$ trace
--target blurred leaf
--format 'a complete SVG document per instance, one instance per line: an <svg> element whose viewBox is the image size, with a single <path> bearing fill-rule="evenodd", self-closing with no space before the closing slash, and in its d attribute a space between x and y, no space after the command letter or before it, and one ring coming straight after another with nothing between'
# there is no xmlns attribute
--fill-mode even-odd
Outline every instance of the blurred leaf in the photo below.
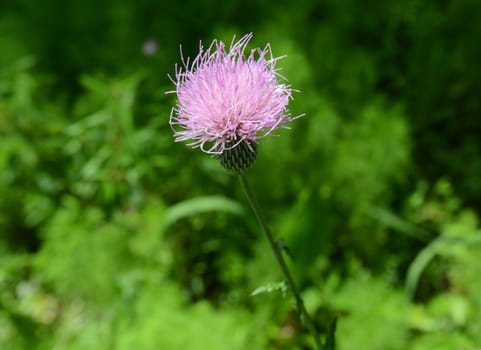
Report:
<svg viewBox="0 0 481 350"><path fill-rule="evenodd" d="M408 302L402 292L394 289L381 279L367 275L361 272L358 277L352 279L342 287L342 289L332 296L328 302L346 315L339 317L336 329L336 345L339 350L347 350L364 348L384 350L405 349L408 342ZM365 332L369 328L373 332Z"/></svg>
<svg viewBox="0 0 481 350"><path fill-rule="evenodd" d="M164 222L166 226L169 226L183 218L207 212L214 211L224 212L240 216L244 215L244 208L237 202L225 197L219 196L207 196L185 200L169 207L165 213Z"/></svg>
<svg viewBox="0 0 481 350"><path fill-rule="evenodd" d="M410 237L423 241L427 241L431 235L429 232L421 228L420 228L404 219L383 208L374 207L370 207L365 209L365 211L368 215L381 222L385 225L397 231L407 235Z"/></svg>
<svg viewBox="0 0 481 350"><path fill-rule="evenodd" d="M335 318L331 323L329 327L328 333L326 339L325 344L324 346L325 350L335 350L336 346L335 343L335 339L337 323L337 318Z"/></svg>
<svg viewBox="0 0 481 350"><path fill-rule="evenodd" d="M407 273L406 282L406 291L409 297L413 297L417 287L421 275L428 265L434 258L438 254L442 256L452 256L458 247L468 245L481 243L481 231L477 231L471 237L455 237L448 235L443 235L435 239L422 250L416 257L410 265Z"/></svg>
<svg viewBox="0 0 481 350"><path fill-rule="evenodd" d="M280 291L284 294L289 290L285 281L281 281L281 282L270 283L266 285L257 288L249 295L254 296L265 293L270 293L278 291Z"/></svg>

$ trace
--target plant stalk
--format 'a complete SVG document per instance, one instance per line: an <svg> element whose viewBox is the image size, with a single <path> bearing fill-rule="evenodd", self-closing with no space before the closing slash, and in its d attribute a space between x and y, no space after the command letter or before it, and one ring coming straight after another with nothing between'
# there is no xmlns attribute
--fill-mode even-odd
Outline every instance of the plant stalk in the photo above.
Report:
<svg viewBox="0 0 481 350"><path fill-rule="evenodd" d="M304 322L315 341L316 347L318 350L322 350L322 347L318 333L312 319L306 309L302 298L287 265L280 247L276 242L266 223L265 219L258 205L247 181L245 173L239 174L240 181L248 199L250 205L257 219L257 220L269 242L271 248L283 274L287 282L288 287L292 293L296 301L298 313L301 318Z"/></svg>

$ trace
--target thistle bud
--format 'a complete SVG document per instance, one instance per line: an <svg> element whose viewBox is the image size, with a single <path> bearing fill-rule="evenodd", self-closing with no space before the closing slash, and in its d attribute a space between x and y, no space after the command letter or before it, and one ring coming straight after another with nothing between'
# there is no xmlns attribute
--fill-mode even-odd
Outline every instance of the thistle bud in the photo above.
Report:
<svg viewBox="0 0 481 350"><path fill-rule="evenodd" d="M231 149L224 150L222 154L219 155L220 162L224 168L235 173L241 173L245 171L253 164L256 159L257 153L257 144L253 143L249 144L249 145L245 142L240 142L239 144Z"/></svg>

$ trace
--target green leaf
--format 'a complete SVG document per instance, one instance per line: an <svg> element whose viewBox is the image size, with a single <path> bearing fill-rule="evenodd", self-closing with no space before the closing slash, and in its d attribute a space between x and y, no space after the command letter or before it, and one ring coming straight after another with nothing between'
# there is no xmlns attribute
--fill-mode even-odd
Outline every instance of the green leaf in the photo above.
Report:
<svg viewBox="0 0 481 350"><path fill-rule="evenodd" d="M238 202L222 196L206 196L186 200L178 203L172 206L166 210L164 220L165 226L169 226L181 219L187 217L207 212L215 211L224 212L240 216L244 215L244 209Z"/></svg>
<svg viewBox="0 0 481 350"><path fill-rule="evenodd" d="M335 335L337 323L337 318L334 318L329 327L329 328L325 344L325 350L335 350Z"/></svg>
<svg viewBox="0 0 481 350"><path fill-rule="evenodd" d="M282 291L284 293L288 291L287 285L285 281L280 281L282 282L277 282L266 284L268 285L261 286L257 288L249 295L254 296L264 293L270 293L278 291Z"/></svg>

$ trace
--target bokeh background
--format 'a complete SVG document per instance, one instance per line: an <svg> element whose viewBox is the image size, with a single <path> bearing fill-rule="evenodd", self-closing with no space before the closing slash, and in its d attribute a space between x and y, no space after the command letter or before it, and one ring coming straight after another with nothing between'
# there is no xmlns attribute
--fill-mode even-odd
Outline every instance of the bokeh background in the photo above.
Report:
<svg viewBox="0 0 481 350"><path fill-rule="evenodd" d="M264 139L249 178L274 232L286 242L295 258L293 266L307 306L324 335L334 317L338 319L337 349L481 350L481 234L479 224L481 209L481 2L474 0L401 1L311 0L186 0L182 1L126 0L1 0L0 5L0 349L204 349L209 350L312 349L312 342L296 317L294 300L275 287L282 278L235 177L223 170L216 159L174 142L167 120L176 97L164 93L174 88L168 77L180 60L179 45L186 56L196 55L200 40L207 43L216 38L231 43L232 37L254 32L253 47L271 43L275 56L288 55L279 64L292 87L299 90L290 106L293 115L306 114L278 137Z"/></svg>

